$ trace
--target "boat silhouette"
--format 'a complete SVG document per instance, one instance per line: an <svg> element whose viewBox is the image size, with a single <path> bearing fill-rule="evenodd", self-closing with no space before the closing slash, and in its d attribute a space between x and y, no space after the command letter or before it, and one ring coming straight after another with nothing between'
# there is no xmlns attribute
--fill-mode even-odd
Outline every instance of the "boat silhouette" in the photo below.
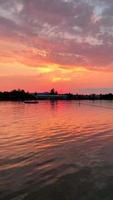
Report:
<svg viewBox="0 0 113 200"><path fill-rule="evenodd" d="M36 100L27 100L23 102L26 104L35 104L40 103Z"/></svg>

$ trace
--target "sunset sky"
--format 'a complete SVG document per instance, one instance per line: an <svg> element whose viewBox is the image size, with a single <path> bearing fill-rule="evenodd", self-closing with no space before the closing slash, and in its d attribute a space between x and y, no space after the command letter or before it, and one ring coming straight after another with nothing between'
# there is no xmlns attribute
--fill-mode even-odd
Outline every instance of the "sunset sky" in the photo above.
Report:
<svg viewBox="0 0 113 200"><path fill-rule="evenodd" d="M49 90L53 87L60 92L72 92L74 93L79 92L88 93L113 92L113 0L0 0L0 90L24 89L27 91L35 91L40 92Z"/></svg>

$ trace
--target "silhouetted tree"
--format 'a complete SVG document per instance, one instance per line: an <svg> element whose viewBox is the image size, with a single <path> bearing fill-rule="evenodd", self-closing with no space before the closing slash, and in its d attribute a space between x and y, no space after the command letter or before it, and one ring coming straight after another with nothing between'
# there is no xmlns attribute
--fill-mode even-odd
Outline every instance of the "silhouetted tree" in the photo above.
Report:
<svg viewBox="0 0 113 200"><path fill-rule="evenodd" d="M57 95L58 94L57 90L56 92L54 88L52 88L50 92L51 95Z"/></svg>
<svg viewBox="0 0 113 200"><path fill-rule="evenodd" d="M5 100L18 101L31 100L35 100L36 99L33 95L29 93L24 91L25 90L19 90L21 89L17 90L13 90L9 92L4 91L6 92L0 92L0 100Z"/></svg>

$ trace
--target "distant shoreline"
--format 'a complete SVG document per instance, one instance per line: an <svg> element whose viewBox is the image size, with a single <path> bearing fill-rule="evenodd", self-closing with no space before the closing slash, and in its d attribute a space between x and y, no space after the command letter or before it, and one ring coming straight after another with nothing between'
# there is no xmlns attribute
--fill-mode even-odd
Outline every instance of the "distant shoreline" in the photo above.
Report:
<svg viewBox="0 0 113 200"><path fill-rule="evenodd" d="M68 93L62 94L46 92L47 93L35 93L37 92L33 93L26 92L23 90L13 90L9 92L8 91L0 92L0 101L17 101L34 100L95 100L93 101L98 100L113 100L113 95L112 93L104 94L91 94L87 95L83 94L76 94Z"/></svg>

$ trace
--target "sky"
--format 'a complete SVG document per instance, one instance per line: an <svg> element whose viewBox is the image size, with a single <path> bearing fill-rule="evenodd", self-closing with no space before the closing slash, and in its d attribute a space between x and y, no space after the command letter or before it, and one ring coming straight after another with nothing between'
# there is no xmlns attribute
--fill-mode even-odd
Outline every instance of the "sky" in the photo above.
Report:
<svg viewBox="0 0 113 200"><path fill-rule="evenodd" d="M0 91L16 89L23 89L27 91L37 92L48 91L54 87L58 92L89 93L104 93L113 92L113 0L37 0L0 0Z"/></svg>

